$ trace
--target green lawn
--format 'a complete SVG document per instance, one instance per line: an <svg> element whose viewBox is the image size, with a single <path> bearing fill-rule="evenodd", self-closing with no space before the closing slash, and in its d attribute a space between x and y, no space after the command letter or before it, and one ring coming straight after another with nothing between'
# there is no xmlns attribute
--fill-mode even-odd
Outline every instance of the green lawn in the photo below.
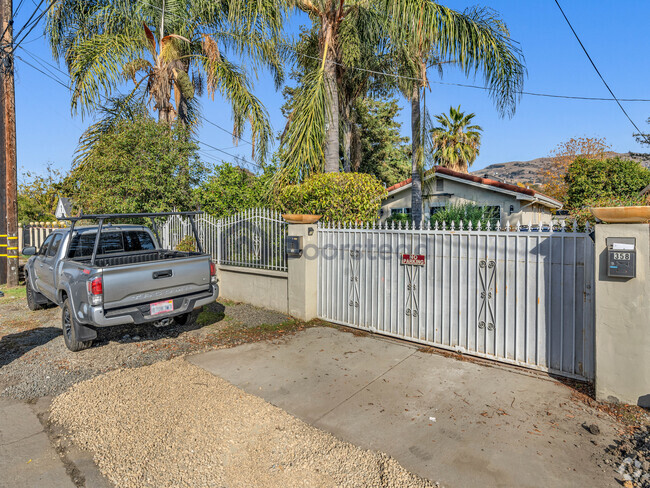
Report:
<svg viewBox="0 0 650 488"><path fill-rule="evenodd" d="M0 299L0 300L4 300L14 298L26 298L26 290L24 286L20 286L16 287L8 288L0 284L0 291L4 292L4 297Z"/></svg>

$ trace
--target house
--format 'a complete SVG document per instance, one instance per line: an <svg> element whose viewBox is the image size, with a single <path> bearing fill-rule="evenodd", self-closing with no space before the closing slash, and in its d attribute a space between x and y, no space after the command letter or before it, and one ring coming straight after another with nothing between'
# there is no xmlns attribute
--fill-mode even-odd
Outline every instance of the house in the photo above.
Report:
<svg viewBox="0 0 650 488"><path fill-rule="evenodd" d="M500 219L501 225L511 225L550 224L555 210L562 209L562 203L535 190L490 179L455 171L442 167L436 167L426 173L423 183L423 214L427 219L439 209L450 204L473 204L484 207L491 212L494 217ZM379 220L384 221L392 215L400 213L411 214L411 178L387 188L388 194L382 203Z"/></svg>
<svg viewBox="0 0 650 488"><path fill-rule="evenodd" d="M63 218L72 217L72 203L70 199L65 197L59 197L56 208L55 213L55 217L59 219Z"/></svg>

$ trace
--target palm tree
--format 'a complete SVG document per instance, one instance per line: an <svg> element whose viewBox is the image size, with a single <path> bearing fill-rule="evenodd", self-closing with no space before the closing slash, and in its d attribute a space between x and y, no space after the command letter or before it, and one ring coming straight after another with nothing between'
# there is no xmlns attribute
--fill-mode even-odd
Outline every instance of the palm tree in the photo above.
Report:
<svg viewBox="0 0 650 488"><path fill-rule="evenodd" d="M348 67L367 66L381 49L383 19L377 5L370 0L294 0L295 7L308 13L314 25L314 38L306 37L302 46L298 46L298 61L303 71L299 86L293 93L292 108L282 140L280 150L283 167L280 176L282 181L298 181L311 173L322 172L338 172L340 167L340 125L344 131L346 167L349 163L349 137L351 113L354 101L368 91L370 75ZM317 44L317 52L309 54L310 44ZM312 55L304 60L305 54ZM340 124L341 115L344 121ZM309 59L317 58L315 62Z"/></svg>
<svg viewBox="0 0 650 488"><path fill-rule="evenodd" d="M411 104L412 149L412 217L417 226L422 220L422 184L421 175L424 169L424 150L422 143L423 127L421 113L421 92L428 87L427 69L442 62L452 62L461 68L467 75L482 73L487 87L501 115L513 115L522 88L525 71L521 51L510 37L507 27L493 10L481 8L472 8L461 13L443 6L431 0L384 0L384 6L389 23L392 43L401 53L400 71L410 75L400 80L400 89Z"/></svg>
<svg viewBox="0 0 650 488"><path fill-rule="evenodd" d="M191 124L198 122L198 106L194 93L201 93L205 87L213 99L216 91L231 103L234 136L237 141L244 130L245 123L249 121L259 157L265 157L272 134L266 111L259 100L253 95L248 73L229 59L231 55L250 59L254 74L261 68L270 68L278 88L283 81L282 58L276 43L282 27L283 2L267 1L225 0L218 2L207 0L101 0L90 2L75 0L56 0L48 15L46 31L54 57L64 61L70 74L72 94L71 102L72 110L83 115L96 110L129 79L134 86L126 98L148 97L161 122L169 124L175 119Z"/></svg>
<svg viewBox="0 0 650 488"><path fill-rule="evenodd" d="M475 160L479 153L482 128L477 125L470 125L475 113L467 114L460 111L460 105L456 108L450 106L449 115L444 113L434 117L440 125L431 130L432 148L431 155L433 163L453 170L467 173L469 168Z"/></svg>

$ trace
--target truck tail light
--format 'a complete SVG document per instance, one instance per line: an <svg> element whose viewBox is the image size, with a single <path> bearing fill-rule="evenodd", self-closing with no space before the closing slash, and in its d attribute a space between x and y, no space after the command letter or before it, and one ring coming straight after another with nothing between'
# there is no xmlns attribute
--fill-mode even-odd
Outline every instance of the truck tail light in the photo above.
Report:
<svg viewBox="0 0 650 488"><path fill-rule="evenodd" d="M216 271L216 267L214 263L215 262L210 261L210 280L213 284L217 283Z"/></svg>
<svg viewBox="0 0 650 488"><path fill-rule="evenodd" d="M102 278L103 277L99 276L87 281L87 287L90 304L94 306L103 304L103 283Z"/></svg>

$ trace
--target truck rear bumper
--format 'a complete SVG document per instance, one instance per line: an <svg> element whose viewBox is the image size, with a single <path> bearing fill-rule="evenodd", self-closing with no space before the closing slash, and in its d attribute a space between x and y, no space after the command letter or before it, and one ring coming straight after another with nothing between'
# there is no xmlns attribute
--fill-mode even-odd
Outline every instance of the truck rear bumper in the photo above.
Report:
<svg viewBox="0 0 650 488"><path fill-rule="evenodd" d="M154 322L163 319L180 315L191 312L195 309L214 302L218 297L218 285L212 284L210 289L202 292L175 298L173 299L174 309L172 312L158 314L153 316L149 314L149 304L135 306L109 310L105 311L102 307L90 307L90 325L98 327L104 327L127 324L140 324L150 322Z"/></svg>

